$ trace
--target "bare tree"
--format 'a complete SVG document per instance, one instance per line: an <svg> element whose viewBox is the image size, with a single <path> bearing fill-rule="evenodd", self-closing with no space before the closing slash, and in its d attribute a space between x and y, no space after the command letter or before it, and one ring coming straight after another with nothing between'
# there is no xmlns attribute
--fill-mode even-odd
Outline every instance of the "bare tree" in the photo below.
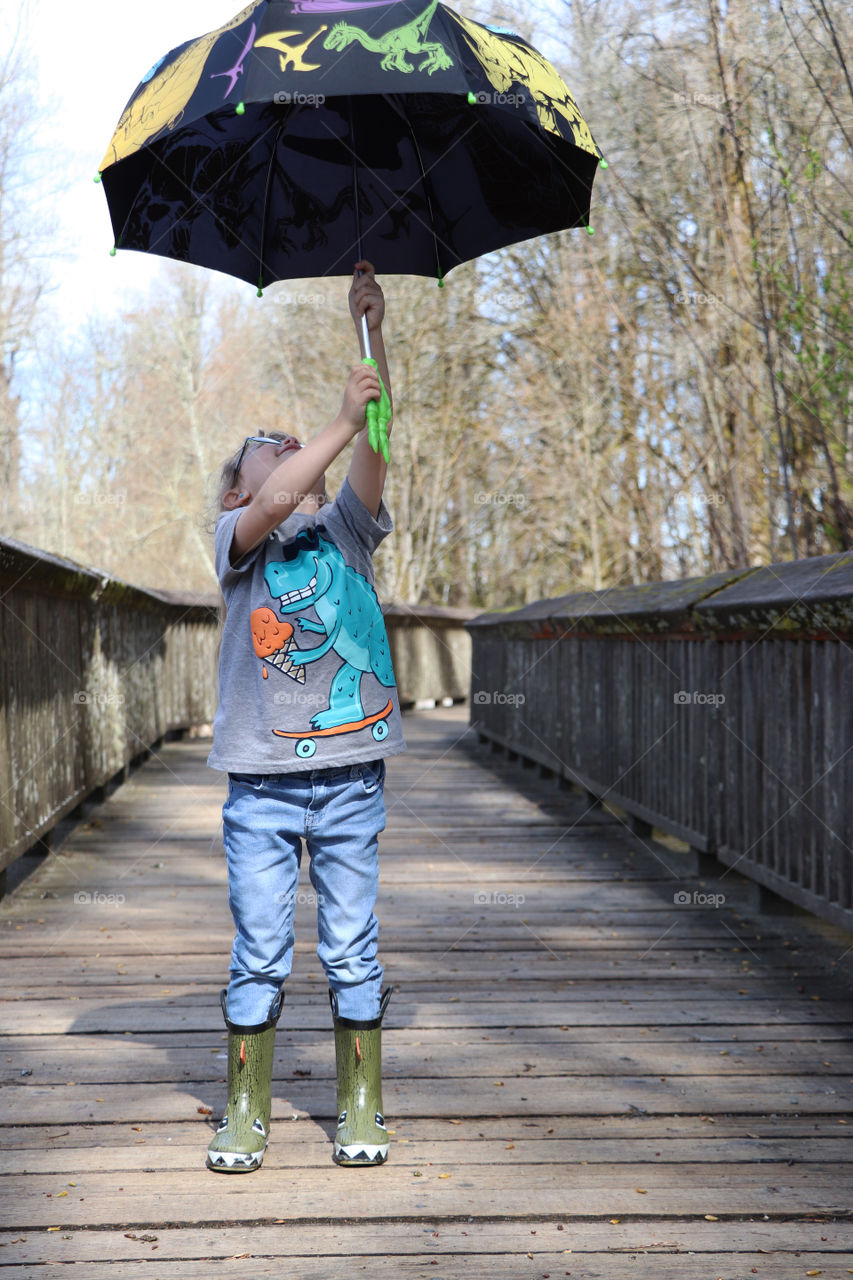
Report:
<svg viewBox="0 0 853 1280"><path fill-rule="evenodd" d="M37 112L29 87L30 71L20 27L9 49L0 58L0 476L5 497L5 526L8 532L21 532L21 407L17 373L20 360L31 348L39 302L43 289L43 275L38 259L39 235L27 188L27 159L32 150Z"/></svg>

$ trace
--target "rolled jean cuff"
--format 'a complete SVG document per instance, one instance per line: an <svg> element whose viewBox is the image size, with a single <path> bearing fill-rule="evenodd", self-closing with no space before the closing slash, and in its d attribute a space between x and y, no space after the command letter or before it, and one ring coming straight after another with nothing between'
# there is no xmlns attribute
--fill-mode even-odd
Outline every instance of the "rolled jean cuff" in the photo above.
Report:
<svg viewBox="0 0 853 1280"><path fill-rule="evenodd" d="M230 1022L234 1028L257 1029L262 1025L272 1025L276 1021L281 1010L281 1005L276 1009L278 993L284 994L281 981L266 982L251 978L247 979L243 977L236 979L232 976L222 1006L227 1026Z"/></svg>
<svg viewBox="0 0 853 1280"><path fill-rule="evenodd" d="M355 986L332 986L338 1000L338 1017L358 1021L371 1021L379 1016L382 975Z"/></svg>

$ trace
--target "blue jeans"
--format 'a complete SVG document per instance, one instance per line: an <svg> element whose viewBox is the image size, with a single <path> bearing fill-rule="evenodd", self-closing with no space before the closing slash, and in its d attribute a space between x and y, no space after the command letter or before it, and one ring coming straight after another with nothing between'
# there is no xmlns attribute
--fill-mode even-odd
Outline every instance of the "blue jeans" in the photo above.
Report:
<svg viewBox="0 0 853 1280"><path fill-rule="evenodd" d="M318 956L338 1000L339 1016L361 1020L377 1018L383 970L377 958L378 922L373 910L378 886L378 836L385 826L384 786L386 761L380 759L358 764L293 773L259 775L229 774L229 794L223 808L223 832L229 878L229 902L236 928L231 958L227 1005L229 1021L249 1027L264 1022L279 987L291 972L294 938L293 928L303 837L310 857L309 876L317 896Z"/></svg>

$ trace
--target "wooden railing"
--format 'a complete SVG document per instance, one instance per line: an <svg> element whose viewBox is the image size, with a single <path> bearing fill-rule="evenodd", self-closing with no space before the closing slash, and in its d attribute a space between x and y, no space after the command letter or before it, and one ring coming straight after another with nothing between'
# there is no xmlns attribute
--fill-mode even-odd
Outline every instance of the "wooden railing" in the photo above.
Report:
<svg viewBox="0 0 853 1280"><path fill-rule="evenodd" d="M0 539L0 895L5 888L5 869L26 850L47 848L58 823L89 799L99 799L164 738L213 721L217 692L216 665L220 634L219 595L185 595L145 590L11 539ZM402 706L467 698L471 644L463 623L473 611L390 605L383 609Z"/></svg>
<svg viewBox="0 0 853 1280"><path fill-rule="evenodd" d="M383 611L401 708L405 708L424 703L467 699L471 673L471 640L465 625L477 611L470 609L424 605L383 605Z"/></svg>
<svg viewBox="0 0 853 1280"><path fill-rule="evenodd" d="M636 833L646 835L656 827L847 930L853 929L853 554L844 554L715 574L708 577L576 594L537 602L512 612L480 615L468 624L472 639L471 721L481 736L585 788L593 802L603 800L624 811Z"/></svg>
<svg viewBox="0 0 853 1280"><path fill-rule="evenodd" d="M45 845L59 821L89 797L98 797L167 734L213 720L216 699L215 656L219 633L217 598L184 596L143 590L92 569L4 538L0 542L0 651L2 663L0 690L0 871L33 845Z"/></svg>

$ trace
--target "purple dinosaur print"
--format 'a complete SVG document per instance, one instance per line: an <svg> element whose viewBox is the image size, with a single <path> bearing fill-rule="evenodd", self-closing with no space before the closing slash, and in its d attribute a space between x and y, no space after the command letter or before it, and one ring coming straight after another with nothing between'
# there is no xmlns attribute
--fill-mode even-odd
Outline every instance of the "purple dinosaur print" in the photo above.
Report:
<svg viewBox="0 0 853 1280"><path fill-rule="evenodd" d="M254 43L256 32L256 24L253 22L249 35L237 61L231 69L217 73L211 73L210 78L214 78L226 76L230 77L230 83L224 95L226 99L236 86L239 76L243 74L243 64Z"/></svg>
<svg viewBox="0 0 853 1280"><path fill-rule="evenodd" d="M292 13L346 13L373 7L388 7L389 0L292 0Z"/></svg>

